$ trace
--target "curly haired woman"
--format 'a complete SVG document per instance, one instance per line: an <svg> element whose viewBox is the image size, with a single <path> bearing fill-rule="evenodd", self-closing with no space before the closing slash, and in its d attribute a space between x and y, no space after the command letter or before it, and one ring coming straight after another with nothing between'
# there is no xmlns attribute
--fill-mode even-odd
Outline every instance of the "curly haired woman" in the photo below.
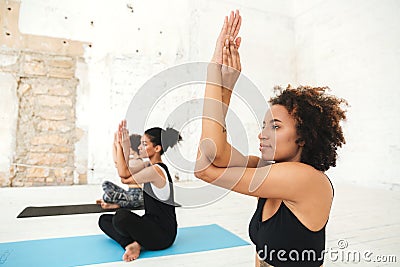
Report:
<svg viewBox="0 0 400 267"><path fill-rule="evenodd" d="M242 21L238 11L226 17L208 72L208 78L213 81L206 84L201 138L198 149L195 176L205 181L244 194L259 198L257 207L249 226L250 238L256 246L256 266L304 266L311 267L322 266L325 246L325 229L330 213L333 196L333 186L324 172L336 165L337 154L336 150L345 143L340 121L346 119L345 112L341 107L346 101L326 93L327 88L297 87L278 88L278 94L270 99L271 106L264 118L262 131L258 134L260 157L243 155L228 143L225 123L226 111L230 101L231 89L237 80L241 67L238 49L241 40L236 37ZM221 76L219 83L214 80ZM275 162L266 165L265 162Z"/></svg>

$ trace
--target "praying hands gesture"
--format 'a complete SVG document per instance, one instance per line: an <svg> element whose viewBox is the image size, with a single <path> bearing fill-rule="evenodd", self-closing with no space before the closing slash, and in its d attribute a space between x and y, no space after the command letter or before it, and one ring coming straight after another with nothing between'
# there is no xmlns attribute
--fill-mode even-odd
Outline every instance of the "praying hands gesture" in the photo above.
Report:
<svg viewBox="0 0 400 267"><path fill-rule="evenodd" d="M126 127L127 125L126 120L122 120L119 125L117 131L114 136L114 146L116 147L116 151L122 150L124 161L125 162L128 167L129 165L129 158L131 143L130 144L129 132L127 128Z"/></svg>
<svg viewBox="0 0 400 267"><path fill-rule="evenodd" d="M223 106L223 115L225 118L231 98L232 91L240 75L241 67L238 49L241 43L241 37L237 37L241 26L242 19L237 9L236 12L231 11L229 17L225 15L223 26L216 42L214 53L208 68L207 82L210 83L215 84L221 87L222 100Z"/></svg>
<svg viewBox="0 0 400 267"><path fill-rule="evenodd" d="M241 41L241 37L237 37L240 29L242 19L240 15L238 10L237 9L235 13L232 10L229 17L225 15L223 26L219 35L216 42L216 46L214 52L211 62L219 64L223 64L223 48L225 45L227 40L235 43L237 49L239 48Z"/></svg>
<svg viewBox="0 0 400 267"><path fill-rule="evenodd" d="M226 39L222 55L223 63L221 71L222 75L222 87L228 90L233 90L233 88L240 75L241 68L240 57L238 51L238 47L234 41L230 41Z"/></svg>
<svg viewBox="0 0 400 267"><path fill-rule="evenodd" d="M239 32L242 20L238 10L235 12L231 11L229 17L225 16L223 26L217 40L212 60L208 67L207 78L207 82L205 90L202 123L202 130L195 169L195 174L200 176L202 172L213 166L223 168L234 166L252 166L256 167L259 161L259 157L245 156L227 142L226 116L231 98L232 90L240 74L241 68L241 64L238 49L241 43L241 38L237 36Z"/></svg>

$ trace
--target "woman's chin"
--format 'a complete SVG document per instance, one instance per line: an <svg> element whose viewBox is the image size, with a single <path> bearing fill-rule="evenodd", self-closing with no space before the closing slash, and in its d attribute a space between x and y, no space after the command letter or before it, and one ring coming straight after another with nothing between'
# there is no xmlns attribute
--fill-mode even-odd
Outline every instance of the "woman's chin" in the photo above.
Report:
<svg viewBox="0 0 400 267"><path fill-rule="evenodd" d="M270 153L261 153L261 158L265 161L274 161L274 156L269 154Z"/></svg>

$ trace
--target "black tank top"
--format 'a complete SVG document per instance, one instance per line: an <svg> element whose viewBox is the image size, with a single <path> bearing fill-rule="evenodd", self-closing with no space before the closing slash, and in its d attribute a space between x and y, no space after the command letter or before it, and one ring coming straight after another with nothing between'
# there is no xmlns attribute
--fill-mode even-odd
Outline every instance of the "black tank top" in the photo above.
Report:
<svg viewBox="0 0 400 267"><path fill-rule="evenodd" d="M168 200L162 200L158 199L154 192L150 183L145 183L143 189L143 193L145 212L145 216L150 218L160 225L161 228L165 229L168 234L175 236L177 232L177 222L176 218L174 197L173 184L170 174L167 167L164 163L156 163L164 169L167 175L167 182L169 182L170 194Z"/></svg>
<svg viewBox="0 0 400 267"><path fill-rule="evenodd" d="M260 258L269 264L275 267L320 267L323 263L325 244L325 229L326 223L320 231L312 231L305 227L286 205L282 202L277 212L270 218L263 222L262 217L263 207L267 200L264 198L259 198L256 210L250 222L249 229L249 234L252 241L256 246L257 252Z"/></svg>

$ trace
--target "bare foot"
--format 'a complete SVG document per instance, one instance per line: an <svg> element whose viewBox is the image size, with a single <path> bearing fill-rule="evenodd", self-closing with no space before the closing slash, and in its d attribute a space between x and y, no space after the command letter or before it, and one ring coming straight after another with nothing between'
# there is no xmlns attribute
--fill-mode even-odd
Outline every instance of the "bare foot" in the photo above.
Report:
<svg viewBox="0 0 400 267"><path fill-rule="evenodd" d="M136 242L134 242L130 244L125 247L126 250L123 256L123 260L127 262L135 260L139 257L141 248L140 244L135 241Z"/></svg>
<svg viewBox="0 0 400 267"><path fill-rule="evenodd" d="M96 199L96 204L102 204L104 201L102 199L98 199L97 201Z"/></svg>
<svg viewBox="0 0 400 267"><path fill-rule="evenodd" d="M110 203L102 202L101 205L102 208L105 209L119 209L120 207L120 205L118 204Z"/></svg>

